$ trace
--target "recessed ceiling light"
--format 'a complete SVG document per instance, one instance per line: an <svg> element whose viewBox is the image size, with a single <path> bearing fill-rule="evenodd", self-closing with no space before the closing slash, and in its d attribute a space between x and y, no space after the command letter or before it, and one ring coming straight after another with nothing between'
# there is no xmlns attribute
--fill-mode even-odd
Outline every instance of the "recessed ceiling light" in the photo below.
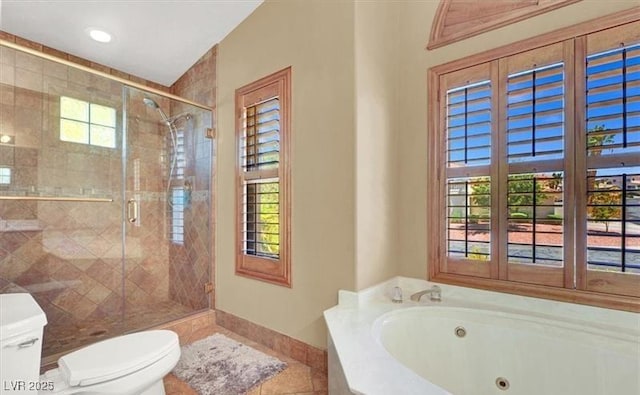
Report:
<svg viewBox="0 0 640 395"><path fill-rule="evenodd" d="M94 40L103 43L107 43L111 41L112 40L112 36L108 33L102 30L101 30L94 28L88 28L87 31L90 37Z"/></svg>

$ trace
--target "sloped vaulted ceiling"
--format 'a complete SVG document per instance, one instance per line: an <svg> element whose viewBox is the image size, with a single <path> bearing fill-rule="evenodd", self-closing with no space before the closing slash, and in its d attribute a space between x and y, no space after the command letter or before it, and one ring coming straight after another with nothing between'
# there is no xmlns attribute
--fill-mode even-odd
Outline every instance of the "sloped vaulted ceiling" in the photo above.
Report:
<svg viewBox="0 0 640 395"><path fill-rule="evenodd" d="M427 49L434 49L455 42L513 23L580 1L581 0L441 0L434 19Z"/></svg>

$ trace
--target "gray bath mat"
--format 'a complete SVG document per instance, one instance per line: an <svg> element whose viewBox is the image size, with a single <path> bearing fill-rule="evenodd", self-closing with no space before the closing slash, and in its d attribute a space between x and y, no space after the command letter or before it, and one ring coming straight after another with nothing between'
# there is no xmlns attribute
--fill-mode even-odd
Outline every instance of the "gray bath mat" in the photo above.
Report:
<svg viewBox="0 0 640 395"><path fill-rule="evenodd" d="M205 395L233 395L244 394L253 387L285 369L287 364L277 359L231 339L221 334L215 334L181 348L181 357L173 371L176 376L188 384L200 394Z"/></svg>

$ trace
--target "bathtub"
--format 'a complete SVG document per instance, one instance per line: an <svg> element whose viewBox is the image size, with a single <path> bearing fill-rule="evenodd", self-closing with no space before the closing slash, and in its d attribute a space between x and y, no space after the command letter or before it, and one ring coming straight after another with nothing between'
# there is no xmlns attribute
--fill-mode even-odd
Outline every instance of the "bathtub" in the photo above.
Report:
<svg viewBox="0 0 640 395"><path fill-rule="evenodd" d="M358 293L341 291L338 305L324 312L329 332L329 394L376 394L535 395L640 395L640 314L598 308L443 285L442 302L425 301L420 303L407 301L410 294L432 286L428 282L414 279L397 278ZM403 289L405 302L401 304L390 303L390 293L396 285Z"/></svg>

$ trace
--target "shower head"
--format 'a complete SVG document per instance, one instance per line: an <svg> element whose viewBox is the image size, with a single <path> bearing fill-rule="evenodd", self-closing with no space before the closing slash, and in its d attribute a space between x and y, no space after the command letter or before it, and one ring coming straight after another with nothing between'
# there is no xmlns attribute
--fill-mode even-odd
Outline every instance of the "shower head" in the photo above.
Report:
<svg viewBox="0 0 640 395"><path fill-rule="evenodd" d="M182 119L185 120L190 120L192 116L191 115L190 113L186 112L185 113L181 113L171 117L168 119L171 123L175 123L180 120Z"/></svg>
<svg viewBox="0 0 640 395"><path fill-rule="evenodd" d="M144 96L143 101L148 107L155 109L159 109L160 108L158 104L152 99Z"/></svg>
<svg viewBox="0 0 640 395"><path fill-rule="evenodd" d="M153 109L155 109L159 112L162 119L166 124L170 126L171 125L171 121L157 103L152 99L148 97L143 97L143 102L149 107Z"/></svg>

